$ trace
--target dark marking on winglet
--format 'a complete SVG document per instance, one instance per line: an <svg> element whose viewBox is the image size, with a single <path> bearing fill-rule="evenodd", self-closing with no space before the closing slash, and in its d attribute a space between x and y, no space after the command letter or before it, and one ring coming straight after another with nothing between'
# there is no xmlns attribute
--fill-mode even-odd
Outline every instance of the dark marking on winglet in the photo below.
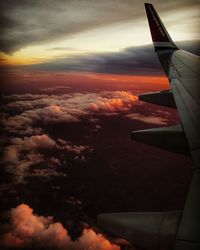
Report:
<svg viewBox="0 0 200 250"><path fill-rule="evenodd" d="M155 50L171 49L175 50L178 49L176 45L174 43L166 29L157 13L152 4L148 3L145 3L145 7L149 25L153 42L154 44Z"/></svg>

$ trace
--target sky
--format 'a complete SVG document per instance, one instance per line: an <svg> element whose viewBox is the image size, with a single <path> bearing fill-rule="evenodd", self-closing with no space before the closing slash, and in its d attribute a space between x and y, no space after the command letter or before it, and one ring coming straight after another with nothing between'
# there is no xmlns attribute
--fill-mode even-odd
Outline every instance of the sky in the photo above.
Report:
<svg viewBox="0 0 200 250"><path fill-rule="evenodd" d="M143 3L138 0L42 0L2 0L0 4L1 17L0 68L1 79L0 118L1 131L0 140L0 196L1 202L0 219L0 249L41 249L76 250L81 249L104 250L120 250L120 243L125 244L131 250L136 249L127 242L107 234L97 225L96 218L99 213L114 212L179 210L183 208L192 175L192 160L188 157L139 143L130 139L130 132L134 130L173 125L179 123L180 119L176 110L138 101L138 95L147 92L158 91L169 88L168 80L165 76L153 49L148 25ZM173 39L179 46L199 55L199 1L179 0L168 1L151 1L154 5Z"/></svg>
<svg viewBox="0 0 200 250"><path fill-rule="evenodd" d="M75 60L81 56L94 56L94 54L108 53L124 51L127 47L140 46L151 44L151 40L143 4L140 0L127 0L123 1L117 0L100 1L84 0L80 1L70 0L62 0L54 1L50 0L38 1L28 1L24 0L18 1L3 1L1 3L2 20L1 23L1 41L0 45L1 57L3 63L15 65L21 64L25 65L64 60L68 61ZM199 1L192 0L174 1L152 1L158 11L171 35L175 41L195 40L199 40Z"/></svg>

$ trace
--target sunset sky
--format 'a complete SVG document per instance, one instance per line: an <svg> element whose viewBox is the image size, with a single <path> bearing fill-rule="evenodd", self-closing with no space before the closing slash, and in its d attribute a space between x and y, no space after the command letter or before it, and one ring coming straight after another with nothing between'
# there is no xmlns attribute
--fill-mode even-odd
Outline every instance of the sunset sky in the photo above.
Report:
<svg viewBox="0 0 200 250"><path fill-rule="evenodd" d="M151 39L143 4L140 0L110 0L92 1L86 0L80 1L66 0L68 1L59 0L55 2L51 0L37 1L11 1L1 1L2 20L1 25L1 58L3 63L15 65L22 64L36 64L64 60L67 62L83 56L92 56L95 54L122 52L126 47L141 46L151 44ZM172 37L176 41L195 40L199 40L199 1L180 0L160 1L153 0L152 2L156 7Z"/></svg>
<svg viewBox="0 0 200 250"><path fill-rule="evenodd" d="M1 129L0 142L0 198L1 202L0 249L46 249L65 250L69 249L120 250L117 239L108 235L97 225L96 218L99 213L112 212L149 211L182 210L192 175L192 162L189 157L149 146L129 139L131 131L149 128L174 125L180 122L177 110L138 101L138 95L145 92L158 91L169 88L168 80L164 74L153 48L143 2L138 0L2 0L0 4L1 17L0 66L1 81L0 116ZM200 55L199 46L200 35L199 30L200 18L199 14L200 0L151 0L170 34L179 47Z"/></svg>

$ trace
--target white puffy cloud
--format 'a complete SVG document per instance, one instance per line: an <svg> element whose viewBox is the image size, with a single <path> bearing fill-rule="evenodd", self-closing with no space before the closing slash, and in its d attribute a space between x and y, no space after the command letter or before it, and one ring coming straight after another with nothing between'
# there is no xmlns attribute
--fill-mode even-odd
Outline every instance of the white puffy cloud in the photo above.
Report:
<svg viewBox="0 0 200 250"><path fill-rule="evenodd" d="M81 236L76 241L72 241L68 233L67 229L64 228L62 224L58 222L54 222L52 217L47 217L39 216L33 213L33 209L26 204L22 204L17 207L10 210L10 224L6 232L2 235L0 243L4 247L8 249L13 248L18 248L27 247L37 249L35 248L45 247L46 249L51 248L61 250L78 250L82 249L93 250L120 250L120 247L116 245L111 243L101 234L97 233L91 229L84 229Z"/></svg>

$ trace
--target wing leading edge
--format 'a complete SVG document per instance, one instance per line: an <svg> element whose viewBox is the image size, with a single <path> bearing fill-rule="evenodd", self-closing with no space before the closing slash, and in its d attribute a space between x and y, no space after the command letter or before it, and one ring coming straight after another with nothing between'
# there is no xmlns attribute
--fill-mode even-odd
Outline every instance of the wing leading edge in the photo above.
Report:
<svg viewBox="0 0 200 250"><path fill-rule="evenodd" d="M160 147L163 142L167 142L172 151L178 152L179 146L183 146L182 142L186 143L183 149L190 152L194 163L194 172L190 189L188 194L183 212L181 213L174 211L163 213L130 213L102 214L98 216L99 225L109 232L121 237L123 237L139 247L146 249L160 249L167 250L171 249L178 250L195 250L200 249L200 79L198 71L199 65L199 57L182 50L177 47L171 38L158 15L152 4L145 3L145 7L155 51L166 74L170 83L171 89L167 91L163 91L139 96L140 100L164 106L169 106L178 110L181 119L181 123L174 127L143 130L132 132L132 138L141 142ZM151 226L148 225L151 220Z"/></svg>

